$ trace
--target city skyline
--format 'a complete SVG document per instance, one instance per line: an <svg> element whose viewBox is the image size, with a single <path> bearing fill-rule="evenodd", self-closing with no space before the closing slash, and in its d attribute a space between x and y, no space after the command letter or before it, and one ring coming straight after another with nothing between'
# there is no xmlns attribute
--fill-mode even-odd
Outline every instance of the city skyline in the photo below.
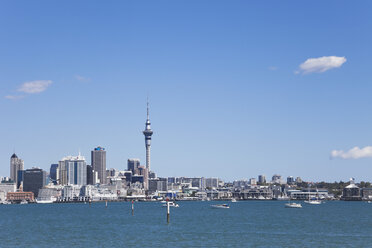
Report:
<svg viewBox="0 0 372 248"><path fill-rule="evenodd" d="M219 1L213 3L107 3L37 3L5 1L0 16L2 30L8 35L1 40L0 112L2 117L0 151L0 176L9 175L9 158L14 152L23 160L25 168L39 167L46 170L68 154L77 154L79 148L87 159L93 147L101 146L107 149L107 168L125 169L127 158L139 158L145 166L146 154L143 145L143 126L146 96L151 99L151 119L155 132L151 152L151 168L162 176L195 176L218 177L227 181L276 174L298 177L311 181L346 181L353 176L358 181L371 181L372 134L370 130L372 119L367 110L372 107L369 61L372 22L369 16L370 2L362 0L359 4L322 2L322 9L313 3L286 2L266 4L240 1L227 5Z"/></svg>

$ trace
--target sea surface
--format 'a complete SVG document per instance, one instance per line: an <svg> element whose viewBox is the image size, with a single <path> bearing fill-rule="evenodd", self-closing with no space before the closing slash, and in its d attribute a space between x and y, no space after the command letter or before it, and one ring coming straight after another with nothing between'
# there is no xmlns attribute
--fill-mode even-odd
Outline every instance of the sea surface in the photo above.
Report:
<svg viewBox="0 0 372 248"><path fill-rule="evenodd" d="M179 208L171 208L170 220L167 224L166 209L158 202L134 202L134 215L132 215L130 202L109 202L106 209L105 203L81 204L44 204L0 205L0 247L372 247L372 205L365 202L345 202L341 201L329 202L319 205L307 205L303 203L303 209L290 209L284 207L285 201L246 201L230 203L230 209L212 209L210 205L224 202L181 202Z"/></svg>

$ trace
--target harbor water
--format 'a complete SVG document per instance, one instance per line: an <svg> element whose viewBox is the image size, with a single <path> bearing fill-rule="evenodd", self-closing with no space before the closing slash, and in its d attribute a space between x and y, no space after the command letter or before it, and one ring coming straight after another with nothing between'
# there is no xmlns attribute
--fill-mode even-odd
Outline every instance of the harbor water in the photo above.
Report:
<svg viewBox="0 0 372 248"><path fill-rule="evenodd" d="M135 202L133 216L130 202L109 202L106 209L105 203L81 204L44 204L0 205L0 247L179 247L372 247L372 205L365 202L345 202L341 201L329 202L319 205L309 205L302 203L303 208L297 209L284 208L284 201L245 201L233 203L229 202L186 202L181 201L178 208L170 208L170 222L167 223L166 208L159 202ZM230 209L213 209L210 205L225 203L230 205Z"/></svg>

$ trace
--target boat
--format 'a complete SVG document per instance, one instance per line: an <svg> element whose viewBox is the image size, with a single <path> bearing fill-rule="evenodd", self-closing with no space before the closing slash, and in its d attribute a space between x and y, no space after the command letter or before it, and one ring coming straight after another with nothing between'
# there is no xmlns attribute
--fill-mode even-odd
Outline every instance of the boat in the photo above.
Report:
<svg viewBox="0 0 372 248"><path fill-rule="evenodd" d="M211 205L212 208L221 209L227 209L231 207L227 204L217 204L215 205Z"/></svg>
<svg viewBox="0 0 372 248"><path fill-rule="evenodd" d="M302 205L299 203L291 202L293 203L290 202L288 203L286 203L285 206L287 208L302 208Z"/></svg>
<svg viewBox="0 0 372 248"><path fill-rule="evenodd" d="M22 204L28 204L28 201L24 200L23 200L19 203Z"/></svg>
<svg viewBox="0 0 372 248"><path fill-rule="evenodd" d="M314 200L315 199L310 199L310 187L309 190L308 200L303 201L308 204L315 205L319 205L323 202L317 198ZM317 191L317 196L318 194L318 189Z"/></svg>
<svg viewBox="0 0 372 248"><path fill-rule="evenodd" d="M313 205L318 205L322 204L322 201L318 200L308 200L304 201L305 203Z"/></svg>
<svg viewBox="0 0 372 248"><path fill-rule="evenodd" d="M234 198L232 198L231 202L233 203L238 201Z"/></svg>
<svg viewBox="0 0 372 248"><path fill-rule="evenodd" d="M172 207L179 207L179 205L177 203L173 202L169 202L169 206ZM167 207L167 203L162 205L163 207Z"/></svg>
<svg viewBox="0 0 372 248"><path fill-rule="evenodd" d="M163 203L163 204L167 202L164 200L159 202L162 203Z"/></svg>

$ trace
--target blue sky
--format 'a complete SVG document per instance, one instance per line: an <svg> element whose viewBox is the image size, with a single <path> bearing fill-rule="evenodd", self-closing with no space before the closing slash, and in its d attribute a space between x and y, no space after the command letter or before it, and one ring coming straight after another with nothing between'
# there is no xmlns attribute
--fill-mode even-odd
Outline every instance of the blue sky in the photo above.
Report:
<svg viewBox="0 0 372 248"><path fill-rule="evenodd" d="M9 176L9 160L14 149L19 157L25 160L25 168L36 166L46 169L66 155L75 155L80 150L90 164L90 150L99 145L107 148L107 164L109 168L125 169L127 158L140 158L144 164L145 150L143 133L146 115L146 96L150 98L152 128L154 132L152 146L152 168L161 176L210 176L230 180L257 177L258 173L271 177L275 172L284 176L301 176L304 180L321 181L348 180L349 176L361 180L372 180L372 114L371 80L372 2L366 1L180 1L2 1L0 5L0 110L1 117L0 175Z"/></svg>

